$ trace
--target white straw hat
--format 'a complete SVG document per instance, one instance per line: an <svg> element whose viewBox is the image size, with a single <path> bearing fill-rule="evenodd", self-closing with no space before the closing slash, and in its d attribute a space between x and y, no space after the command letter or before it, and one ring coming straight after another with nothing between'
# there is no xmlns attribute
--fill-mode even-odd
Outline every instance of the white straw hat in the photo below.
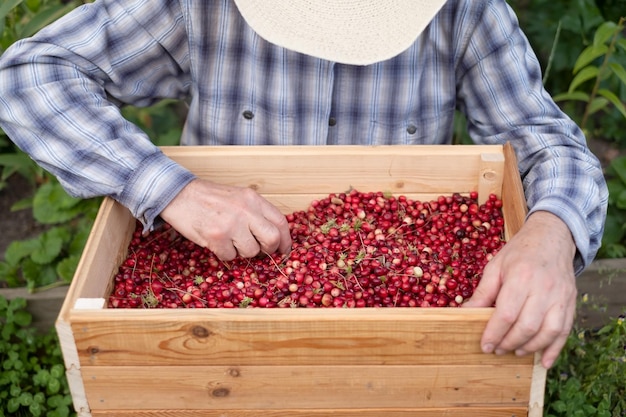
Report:
<svg viewBox="0 0 626 417"><path fill-rule="evenodd" d="M285 48L316 57L345 64L365 65L385 60L394 57L410 47L447 0L252 0L235 0L238 9L247 22L258 35L270 42Z"/></svg>

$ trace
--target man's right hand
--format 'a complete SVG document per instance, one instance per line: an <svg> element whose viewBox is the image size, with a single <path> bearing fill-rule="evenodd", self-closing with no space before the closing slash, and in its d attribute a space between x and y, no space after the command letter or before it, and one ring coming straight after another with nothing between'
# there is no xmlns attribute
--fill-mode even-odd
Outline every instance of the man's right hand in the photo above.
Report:
<svg viewBox="0 0 626 417"><path fill-rule="evenodd" d="M221 260L232 260L238 255L249 258L264 253L270 254L275 252L288 253L292 243L286 217L275 207L253 190L249 188L219 185L206 180L196 179L186 186L161 213L161 217L183 236L201 246L209 249Z"/></svg>

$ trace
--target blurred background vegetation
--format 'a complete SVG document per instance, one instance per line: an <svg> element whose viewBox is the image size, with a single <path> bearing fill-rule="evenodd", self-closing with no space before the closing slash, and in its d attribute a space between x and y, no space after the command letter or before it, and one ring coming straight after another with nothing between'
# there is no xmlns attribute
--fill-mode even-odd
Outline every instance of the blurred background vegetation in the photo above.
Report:
<svg viewBox="0 0 626 417"><path fill-rule="evenodd" d="M610 191L610 200L606 231L598 258L626 258L626 34L624 28L626 13L626 0L509 0L542 65L545 86L566 113L584 129L590 147L603 163ZM55 178L40 168L17 148L0 129L0 199L4 189L13 185L17 176L28 183L32 192L12 205L14 212L31 211L33 222L41 226L41 233L11 242L0 261L0 287L26 287L33 292L70 283L101 200L79 200L68 196ZM585 416L626 417L626 327L623 317L616 317L601 329L574 329L557 365L550 371L546 392L545 416ZM22 302L8 302L0 297L0 322L4 331L0 340L0 360L6 371L15 367L12 379L0 378L0 415L65 416L72 414L67 404L71 401L64 374L58 371L62 363L54 332L34 342L35 334L28 328L30 320ZM86 1L74 0L3 0L0 4L0 54L13 43L28 36ZM149 108L125 107L124 115L143 129L157 145L177 145L184 124L185 106L177 101L165 101ZM463 118L458 116L455 143L467 142ZM43 355L47 367L25 368L20 363L32 363Z"/></svg>

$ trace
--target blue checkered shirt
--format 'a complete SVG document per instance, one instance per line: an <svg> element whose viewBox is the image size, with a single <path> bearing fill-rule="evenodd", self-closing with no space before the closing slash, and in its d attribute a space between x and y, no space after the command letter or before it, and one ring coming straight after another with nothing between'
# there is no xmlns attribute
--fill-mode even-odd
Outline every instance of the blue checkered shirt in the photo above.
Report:
<svg viewBox="0 0 626 417"><path fill-rule="evenodd" d="M194 176L164 156L142 131L121 117L119 105L149 106L164 98L187 99L190 105L182 145L214 145L449 144L452 137L455 108L466 114L472 139L480 144L512 143L517 153L530 212L543 209L555 213L568 224L578 248L577 272L593 259L601 241L608 195L599 162L588 149L582 131L556 106L542 86L540 65L505 0L450 0L411 47L397 57L371 66L343 65L299 54L264 41L244 22L232 0L99 0L76 9L30 39L17 42L0 57L0 125L15 143L43 167L56 175L69 193L82 198L107 195L122 203L149 228L159 213Z"/></svg>

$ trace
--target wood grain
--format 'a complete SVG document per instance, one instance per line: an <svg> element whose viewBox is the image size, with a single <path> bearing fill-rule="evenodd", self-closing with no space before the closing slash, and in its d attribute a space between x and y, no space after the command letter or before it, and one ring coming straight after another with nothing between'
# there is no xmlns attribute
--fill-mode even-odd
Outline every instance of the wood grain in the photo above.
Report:
<svg viewBox="0 0 626 417"><path fill-rule="evenodd" d="M526 416L526 407L473 407L426 409L403 409L399 408L369 409L354 408L348 409L307 409L263 410L262 417L519 417ZM92 412L93 417L260 417L258 411L254 410L228 409L215 409L211 410L96 410Z"/></svg>
<svg viewBox="0 0 626 417"><path fill-rule="evenodd" d="M361 309L244 309L154 310L97 310L76 312L70 317L81 366L150 365L175 365L183 362L190 365L225 365L229 364L262 365L269 363L276 365L343 364L387 364L391 365L412 364L523 364L532 367L532 357L485 355L480 349L480 338L492 309L466 309L365 308Z"/></svg>
<svg viewBox="0 0 626 417"><path fill-rule="evenodd" d="M105 409L111 410L128 408L135 410L156 408L163 409L245 409L261 411L267 409L313 409L322 407L332 409L369 408L452 408L474 406L506 406L513 407L527 404L529 399L528 385L532 376L527 366L468 366L460 368L452 365L402 366L344 366L319 364L314 366L231 366L226 367L196 366L135 367L131 366L83 367L85 386L92 410Z"/></svg>
<svg viewBox="0 0 626 417"><path fill-rule="evenodd" d="M129 211L109 198L104 200L56 324L79 417L100 416L251 417L262 416L462 416L466 417L527 416L531 402L535 413L543 407L539 392L544 382L534 357L485 355L480 351L480 338L493 309L400 309L275 309L121 310L102 308L118 265L124 257L135 222ZM424 201L455 192L464 193L478 190L482 200L491 191L503 197L507 239L523 224L526 206L511 146L464 146L210 147L163 147L166 154L200 176L221 183L253 188L286 213L308 207L312 200L355 188L361 191L384 191Z"/></svg>

